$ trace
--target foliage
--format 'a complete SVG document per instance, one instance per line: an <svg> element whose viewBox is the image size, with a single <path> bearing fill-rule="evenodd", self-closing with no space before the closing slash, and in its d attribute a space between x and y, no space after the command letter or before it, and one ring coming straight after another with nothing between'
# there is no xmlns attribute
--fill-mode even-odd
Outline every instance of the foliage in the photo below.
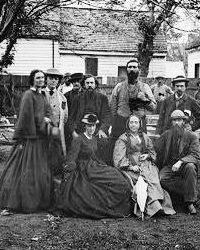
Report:
<svg viewBox="0 0 200 250"><path fill-rule="evenodd" d="M138 29L141 34L143 38L141 42L138 46L138 57L141 64L141 70L142 76L147 76L148 72L149 64L153 56L154 48L154 42L156 37L159 33L168 34L170 33L165 31L171 29L170 36L176 36L174 35L180 36L180 33L176 34L173 31L173 26L177 19L179 18L177 12L178 9L191 9L196 11L200 10L200 4L198 0L152 0L145 0L141 1L137 1L132 1L131 9L124 14L126 15L133 16L138 26ZM107 0L106 2L107 6L114 8L114 6L122 6L126 1ZM97 1L93 0L94 4Z"/></svg>
<svg viewBox="0 0 200 250"><path fill-rule="evenodd" d="M32 33L35 29L35 28L46 13L59 6L59 1L57 0L1 0L0 3L0 43L7 41L6 42L6 47L3 55L0 60L0 69L6 67L12 63L14 57L13 48L16 43L17 39L27 32ZM62 2L70 2L70 0L66 0Z"/></svg>

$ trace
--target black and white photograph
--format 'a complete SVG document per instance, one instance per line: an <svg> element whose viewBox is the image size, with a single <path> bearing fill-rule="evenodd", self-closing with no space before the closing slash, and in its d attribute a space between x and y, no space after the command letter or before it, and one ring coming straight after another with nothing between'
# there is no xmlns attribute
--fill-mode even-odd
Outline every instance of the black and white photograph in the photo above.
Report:
<svg viewBox="0 0 200 250"><path fill-rule="evenodd" d="M94 250L134 250L200 250L200 0L0 0L0 249L5 250Z"/></svg>

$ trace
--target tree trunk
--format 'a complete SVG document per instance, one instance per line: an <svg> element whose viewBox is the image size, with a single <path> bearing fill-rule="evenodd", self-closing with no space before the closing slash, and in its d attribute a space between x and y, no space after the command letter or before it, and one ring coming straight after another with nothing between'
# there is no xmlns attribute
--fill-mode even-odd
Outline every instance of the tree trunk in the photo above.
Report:
<svg viewBox="0 0 200 250"><path fill-rule="evenodd" d="M140 65L140 76L143 77L147 77L147 76L149 72L149 66L151 59L152 61L153 55L153 45L154 35L150 34L151 35L145 35L143 42L138 45L138 58Z"/></svg>

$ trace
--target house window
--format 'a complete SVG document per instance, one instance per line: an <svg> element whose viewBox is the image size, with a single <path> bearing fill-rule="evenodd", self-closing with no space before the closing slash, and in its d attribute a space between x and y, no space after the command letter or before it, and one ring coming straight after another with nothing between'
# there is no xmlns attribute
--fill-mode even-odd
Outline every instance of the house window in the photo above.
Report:
<svg viewBox="0 0 200 250"><path fill-rule="evenodd" d="M118 77L126 77L127 76L126 67L127 66L118 66Z"/></svg>
<svg viewBox="0 0 200 250"><path fill-rule="evenodd" d="M198 63L199 64L195 64L195 78L199 78L200 74L200 64Z"/></svg>
<svg viewBox="0 0 200 250"><path fill-rule="evenodd" d="M98 58L85 58L85 73L87 74L91 74L95 76L99 75L98 74Z"/></svg>

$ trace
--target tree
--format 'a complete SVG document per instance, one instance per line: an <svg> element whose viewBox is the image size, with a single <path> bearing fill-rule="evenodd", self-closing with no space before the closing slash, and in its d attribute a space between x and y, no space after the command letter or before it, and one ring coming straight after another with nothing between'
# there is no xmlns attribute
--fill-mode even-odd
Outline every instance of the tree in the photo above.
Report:
<svg viewBox="0 0 200 250"><path fill-rule="evenodd" d="M162 33L163 25L164 24L171 26L171 20L177 15L176 11L180 8L187 9L192 9L198 11L200 10L200 5L199 0L150 0L136 1L132 0L133 3L136 2L136 4L132 5L132 10L125 12L125 14L133 17L138 26L138 30L139 30L143 38L141 42L139 43L138 48L138 58L140 62L141 66L141 76L147 76L150 62L153 57L154 49L155 44L154 43L156 36ZM122 6L127 1L119 0L105 0L106 4L111 7L118 6ZM91 1L95 4L96 0Z"/></svg>
<svg viewBox="0 0 200 250"><path fill-rule="evenodd" d="M87 23L87 28L89 33L96 32L96 30L102 30L103 33L105 27L109 28L111 32L123 33L123 26L121 30L120 26L127 25L130 17L134 20L137 25L137 29L142 38L138 46L138 56L141 66L141 76L147 76L150 62L153 56L155 48L155 41L156 37L163 32L163 23L170 26L178 8L183 8L192 9L197 11L200 10L199 0L132 0L133 5L130 9L122 12L118 15L110 10L117 8L124 9L124 4L127 0L92 0L88 1L84 0L79 0L76 2L85 3L92 6L90 8L106 8L111 18L103 12L101 16L95 13L91 21ZM1 0L0 5L0 42L7 41L5 53L0 60L0 68L5 67L12 63L13 57L12 49L19 37L26 33L32 34L37 33L37 27L41 25L40 21L43 20L43 27L48 28L48 22L45 27L45 18L48 13L58 7L60 7L60 0ZM78 43L82 37L77 34L76 30L71 28L72 26L66 19L64 22L68 31L68 36L63 39L65 39L75 39ZM51 20L54 25L58 26L63 24L62 15L60 20ZM62 27L57 27L57 31L61 31L61 34L58 34L59 37L63 38L63 31ZM66 3L69 4L75 1L67 0L62 0L62 4ZM48 18L49 22L52 18Z"/></svg>
<svg viewBox="0 0 200 250"><path fill-rule="evenodd" d="M13 48L16 43L17 39L25 33L28 32L30 33L34 31L35 28L38 24L45 14L59 6L59 0L1 0L0 3L0 43L6 42L6 47L4 52L0 60L0 69L6 67L12 63L14 55L13 52ZM63 0L63 2L72 2L69 0Z"/></svg>

